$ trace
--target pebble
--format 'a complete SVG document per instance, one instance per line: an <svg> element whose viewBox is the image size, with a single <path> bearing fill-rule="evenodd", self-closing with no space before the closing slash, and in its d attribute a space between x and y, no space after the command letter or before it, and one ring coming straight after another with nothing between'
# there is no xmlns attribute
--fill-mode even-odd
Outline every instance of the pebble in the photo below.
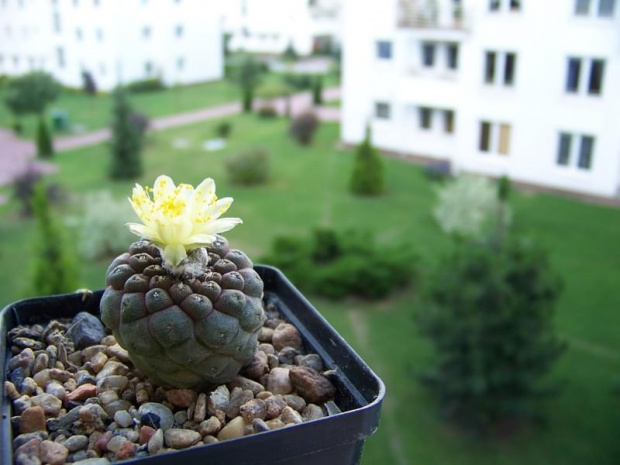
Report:
<svg viewBox="0 0 620 465"><path fill-rule="evenodd" d="M323 418L324 416L323 410L319 406L315 404L309 404L302 410L302 418L304 421L308 421Z"/></svg>
<svg viewBox="0 0 620 465"><path fill-rule="evenodd" d="M301 354L300 353L299 350L291 347L284 347L278 354L278 360L281 365L293 365L295 362L295 357Z"/></svg>
<svg viewBox="0 0 620 465"><path fill-rule="evenodd" d="M165 445L172 448L177 449L181 449L186 448L196 443L202 439L201 434L196 431L185 429L170 428L164 432Z"/></svg>
<svg viewBox="0 0 620 465"><path fill-rule="evenodd" d="M35 374L34 374L33 378L39 387L44 388L47 383L51 378L50 375L50 370L48 369L44 369Z"/></svg>
<svg viewBox="0 0 620 465"><path fill-rule="evenodd" d="M292 384L297 392L308 401L312 403L319 403L327 401L335 395L336 389L334 385L324 376L309 367L293 367L290 371L289 376Z"/></svg>
<svg viewBox="0 0 620 465"><path fill-rule="evenodd" d="M106 352L109 357L116 357L120 361L125 363L130 362L129 353L118 344L114 344L107 348Z"/></svg>
<svg viewBox="0 0 620 465"><path fill-rule="evenodd" d="M106 335L104 326L100 320L95 316L86 312L81 312L73 317L71 328L66 333L72 340L76 349L81 349L94 344L98 344Z"/></svg>
<svg viewBox="0 0 620 465"><path fill-rule="evenodd" d="M34 438L17 448L14 454L14 465L37 465L41 464L39 456L39 449L40 439Z"/></svg>
<svg viewBox="0 0 620 465"><path fill-rule="evenodd" d="M56 381L51 381L46 385L45 390L46 394L52 395L62 401L65 399L66 393L65 389L62 384Z"/></svg>
<svg viewBox="0 0 620 465"><path fill-rule="evenodd" d="M262 343L258 345L258 350L266 354L267 355L274 355L276 351L272 345L268 343Z"/></svg>
<svg viewBox="0 0 620 465"><path fill-rule="evenodd" d="M299 331L292 325L288 323L280 323L275 329L272 338L272 345L278 352L286 347L291 347L300 350L302 349L302 340Z"/></svg>
<svg viewBox="0 0 620 465"><path fill-rule="evenodd" d="M114 421L120 426L124 428L129 428L127 427L133 426L133 419L129 412L125 410L119 410L121 411L117 411L114 415Z"/></svg>
<svg viewBox="0 0 620 465"><path fill-rule="evenodd" d="M235 417L227 424L221 430L217 435L217 439L221 441L235 438L243 436L245 431L245 423L242 417Z"/></svg>
<svg viewBox="0 0 620 465"><path fill-rule="evenodd" d="M187 408L191 405L196 401L197 395L196 391L188 389L171 389L166 392L166 400L176 407Z"/></svg>
<svg viewBox="0 0 620 465"><path fill-rule="evenodd" d="M108 459L106 458L90 458L88 459L82 460L75 462L74 461L74 465L109 465L110 463Z"/></svg>
<svg viewBox="0 0 620 465"><path fill-rule="evenodd" d="M171 428L174 424L174 418L173 414L171 410L165 406L159 403L149 402L141 405L138 411L140 419L144 415L149 413L155 415L159 418L159 424L158 428L160 428L164 431ZM152 426L151 424L146 426Z"/></svg>
<svg viewBox="0 0 620 465"><path fill-rule="evenodd" d="M94 344L96 345L92 345L85 348L81 351L82 359L85 361L91 361L94 356L99 353L104 352L105 352L107 348L108 347L102 344Z"/></svg>
<svg viewBox="0 0 620 465"><path fill-rule="evenodd" d="M35 363L35 356L33 350L30 348L26 348L18 354L13 357L9 360L8 367L9 371L14 370L19 367L23 368L26 376L30 376L33 372L33 366Z"/></svg>
<svg viewBox="0 0 620 465"><path fill-rule="evenodd" d="M266 422L270 430L273 430L282 428L286 426L286 424L279 418L274 418L274 419L267 421Z"/></svg>
<svg viewBox="0 0 620 465"><path fill-rule="evenodd" d="M95 396L97 392L97 388L92 384L85 384L78 387L74 390L66 395L65 397L67 401L74 401L83 400Z"/></svg>
<svg viewBox="0 0 620 465"><path fill-rule="evenodd" d="M183 425L188 419L187 410L182 410L175 413L174 412L174 416L175 424L179 425Z"/></svg>
<svg viewBox="0 0 620 465"><path fill-rule="evenodd" d="M264 419L266 415L265 401L258 399L253 399L241 406L239 410L240 415L242 416L247 423L251 423L256 418Z"/></svg>
<svg viewBox="0 0 620 465"><path fill-rule="evenodd" d="M88 404L90 405L85 405L79 408L79 417L80 421L87 425L91 425L97 429L103 429L104 426L103 421L109 418L104 409L98 404Z"/></svg>
<svg viewBox="0 0 620 465"><path fill-rule="evenodd" d="M221 430L222 424L218 418L212 415L208 420L201 422L198 428L198 431L202 436L213 435L217 433Z"/></svg>
<svg viewBox="0 0 620 465"><path fill-rule="evenodd" d="M17 399L13 401L13 406L15 413L20 414L22 414L25 410L33 406L30 396L22 396Z"/></svg>
<svg viewBox="0 0 620 465"><path fill-rule="evenodd" d="M137 445L130 441L127 441L121 445L116 452L115 457L118 460L124 460L135 456L137 451Z"/></svg>
<svg viewBox="0 0 620 465"><path fill-rule="evenodd" d="M216 437L209 435L208 435L203 438L203 442L206 446L207 445L219 442L219 441Z"/></svg>
<svg viewBox="0 0 620 465"><path fill-rule="evenodd" d="M149 454L154 455L158 453L163 447L164 443L164 435L162 430L158 429L151 437L148 442L147 449Z"/></svg>
<svg viewBox="0 0 620 465"><path fill-rule="evenodd" d="M49 360L49 356L47 352L43 352L38 355L37 356L34 362L33 372L31 373L37 373L47 368L48 368Z"/></svg>
<svg viewBox="0 0 620 465"><path fill-rule="evenodd" d="M210 393L208 401L207 410L209 415L213 415L216 410L225 411L228 407L230 400L230 393L228 389L225 385L219 385L215 390Z"/></svg>
<svg viewBox="0 0 620 465"><path fill-rule="evenodd" d="M67 448L63 445L54 441L44 440L39 446L39 456L42 462L51 465L60 465L64 464L67 458L69 452Z"/></svg>
<svg viewBox="0 0 620 465"><path fill-rule="evenodd" d="M311 368L318 372L323 371L324 367L322 360L318 354L307 354L309 355L302 356L298 364L299 366L303 366Z"/></svg>
<svg viewBox="0 0 620 465"><path fill-rule="evenodd" d="M127 366L121 362L113 361L108 361L100 372L96 376L96 381L98 382L103 379L104 379L113 375L119 375L123 376L127 374L129 370Z"/></svg>
<svg viewBox="0 0 620 465"><path fill-rule="evenodd" d="M91 384L95 385L96 383L95 378L91 373L86 370L79 370L76 375L76 378L77 386L80 386L84 384Z"/></svg>
<svg viewBox="0 0 620 465"><path fill-rule="evenodd" d="M207 412L207 395L204 393L200 393L197 398L194 412L193 419L196 422L201 422L205 419Z"/></svg>
<svg viewBox="0 0 620 465"><path fill-rule="evenodd" d="M62 401L56 397L50 394L44 393L31 398L32 403L34 406L38 406L42 408L46 415L51 416L57 416L59 413L62 406Z"/></svg>
<svg viewBox="0 0 620 465"><path fill-rule="evenodd" d="M257 418L252 421L252 425L253 431L254 433L258 433L268 431L270 430L269 426L263 419Z"/></svg>
<svg viewBox="0 0 620 465"><path fill-rule="evenodd" d="M259 332L258 339L259 342L264 343L271 343L273 337L274 331L274 329L265 327L262 327Z"/></svg>
<svg viewBox="0 0 620 465"><path fill-rule="evenodd" d="M293 386L289 377L289 368L284 368L279 367L271 370L268 378L266 389L274 394L290 394L293 390Z"/></svg>
<svg viewBox="0 0 620 465"><path fill-rule="evenodd" d="M92 369L95 373L99 373L104 367L108 360L108 358L106 354L102 352L100 352L95 355L94 355L90 361L90 365Z"/></svg>
<svg viewBox="0 0 620 465"><path fill-rule="evenodd" d="M24 412L20 415L19 430L21 434L27 433L31 433L37 431L45 431L46 429L45 414L43 409L39 406L35 406L25 409Z"/></svg>
<svg viewBox="0 0 620 465"><path fill-rule="evenodd" d="M106 405L119 399L118 394L114 391L105 391L103 392L99 392L97 395L99 401L102 405Z"/></svg>
<svg viewBox="0 0 620 465"><path fill-rule="evenodd" d="M301 415L295 410L287 405L282 411L280 418L285 424L299 424L303 422Z"/></svg>
<svg viewBox="0 0 620 465"><path fill-rule="evenodd" d="M37 431L37 432L22 434L18 435L17 437L13 439L12 444L13 449L17 449L24 444L33 439L37 439L39 443L43 440L48 439L49 434L45 431Z"/></svg>
<svg viewBox="0 0 620 465"><path fill-rule="evenodd" d="M71 452L75 452L79 450L84 449L88 446L89 441L87 436L83 435L73 435L64 442L64 446Z"/></svg>
<svg viewBox="0 0 620 465"><path fill-rule="evenodd" d="M268 360L267 354L259 350L254 355L252 359L249 363L243 370L243 373L247 376L251 378L258 378L262 375L268 373L269 369Z"/></svg>
<svg viewBox="0 0 620 465"><path fill-rule="evenodd" d="M97 388L99 392L112 390L120 393L126 388L128 384L128 380L127 376L121 375L111 375L97 381Z"/></svg>
<svg viewBox="0 0 620 465"><path fill-rule="evenodd" d="M225 412L229 418L234 418L239 414L239 410L242 405L254 398L252 391L248 390L243 390L237 387L232 390L230 397L230 401L227 408Z"/></svg>
<svg viewBox="0 0 620 465"><path fill-rule="evenodd" d="M269 354L267 355L268 361L269 370L279 367L280 364L279 361L278 357L274 354Z"/></svg>
<svg viewBox="0 0 620 465"><path fill-rule="evenodd" d="M103 407L108 416L113 417L116 412L122 410L127 410L131 407L131 403L125 400L120 399L107 404Z"/></svg>
<svg viewBox="0 0 620 465"><path fill-rule="evenodd" d="M8 398L12 400L15 400L21 396L20 393L15 386L11 381L5 381L4 385L5 389L5 392Z"/></svg>
<svg viewBox="0 0 620 465"><path fill-rule="evenodd" d="M113 436L108 442L106 447L108 451L110 451L116 453L124 443L129 442L126 438L120 435L116 435L118 436Z"/></svg>
<svg viewBox="0 0 620 465"><path fill-rule="evenodd" d="M108 335L101 339L100 343L103 345L108 346L112 346L118 343L113 335Z"/></svg>
<svg viewBox="0 0 620 465"><path fill-rule="evenodd" d="M287 405L284 399L281 395L275 395L265 400L266 416L267 419L272 419L278 417L282 411Z"/></svg>
<svg viewBox="0 0 620 465"><path fill-rule="evenodd" d="M284 395L284 400L288 406L292 408L297 411L301 412L306 406L306 402L303 398L296 395L286 395L285 397Z"/></svg>
<svg viewBox="0 0 620 465"><path fill-rule="evenodd" d="M139 438L138 443L141 445L147 444L152 436L154 435L156 431L154 428L147 426L141 426L140 429L139 434Z"/></svg>

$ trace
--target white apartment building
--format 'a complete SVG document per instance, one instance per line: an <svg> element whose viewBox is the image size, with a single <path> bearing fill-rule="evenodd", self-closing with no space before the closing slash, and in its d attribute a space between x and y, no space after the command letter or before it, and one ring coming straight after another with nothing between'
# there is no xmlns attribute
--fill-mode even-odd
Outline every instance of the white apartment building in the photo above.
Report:
<svg viewBox="0 0 620 465"><path fill-rule="evenodd" d="M620 183L620 0L347 0L345 4L343 36L343 98L342 139L348 143L358 143L363 137L366 124L372 124L374 145L392 151L449 161L455 170L497 176L505 174L515 181L606 197L618 196Z"/></svg>
<svg viewBox="0 0 620 465"><path fill-rule="evenodd" d="M82 87L82 72L87 71L93 76L99 89L108 90L121 83L158 76L168 85L183 84L219 79L223 76L222 21L218 3L214 0L0 0L0 74L17 75L33 70L46 70L67 86Z"/></svg>
<svg viewBox="0 0 620 465"><path fill-rule="evenodd" d="M230 0L225 6L224 27L226 32L232 35L229 44L231 50L255 53L278 54L284 52L290 44L299 55L307 56L318 50L327 51L339 46L341 33L341 8L342 0Z"/></svg>

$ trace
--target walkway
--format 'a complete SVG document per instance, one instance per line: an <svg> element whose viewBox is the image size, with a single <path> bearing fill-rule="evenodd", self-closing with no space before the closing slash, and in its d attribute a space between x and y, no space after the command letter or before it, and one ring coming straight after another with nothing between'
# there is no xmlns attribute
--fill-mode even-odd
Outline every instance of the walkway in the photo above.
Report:
<svg viewBox="0 0 620 465"><path fill-rule="evenodd" d="M56 168L53 164L41 162L35 160L36 151L34 143L17 138L8 130L0 128L0 186L11 183L15 178L23 173L31 166L44 172L51 172ZM237 114L241 112L241 107L239 103L232 103L190 112L152 119L150 130L159 131L213 119ZM55 150L60 152L98 144L109 140L111 136L110 129L103 129L84 134L54 139ZM291 114L296 115L312 107L312 95L308 92L293 95L290 99ZM319 107L314 109L322 121L340 121L340 108L328 107ZM340 98L340 88L330 88L323 91L324 101L332 101ZM275 99L274 104L279 113L283 115L286 107L285 99Z"/></svg>

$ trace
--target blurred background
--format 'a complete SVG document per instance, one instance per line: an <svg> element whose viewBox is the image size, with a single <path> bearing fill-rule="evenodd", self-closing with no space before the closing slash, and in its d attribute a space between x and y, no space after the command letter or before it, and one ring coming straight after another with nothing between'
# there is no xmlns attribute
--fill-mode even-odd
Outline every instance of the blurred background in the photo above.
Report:
<svg viewBox="0 0 620 465"><path fill-rule="evenodd" d="M278 265L384 380L388 390L379 431L366 442L363 464L612 464L620 462L620 338L620 0L227 0L0 0L0 306L25 297L103 288L106 265L133 240L123 224L136 219L126 199L134 183L150 186L160 173L194 186L208 176L216 180L219 195L236 199L229 214L245 221L226 237L257 262Z"/></svg>

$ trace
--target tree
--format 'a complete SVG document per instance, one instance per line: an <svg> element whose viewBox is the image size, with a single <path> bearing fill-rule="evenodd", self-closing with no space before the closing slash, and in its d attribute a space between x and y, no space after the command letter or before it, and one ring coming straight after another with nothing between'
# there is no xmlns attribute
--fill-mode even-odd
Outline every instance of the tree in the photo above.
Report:
<svg viewBox="0 0 620 465"><path fill-rule="evenodd" d="M82 73L83 89L86 94L94 97L97 93L97 86L93 76L89 71L83 71Z"/></svg>
<svg viewBox="0 0 620 465"><path fill-rule="evenodd" d="M35 114L42 115L46 107L57 98L61 90L60 86L49 74L37 71L25 74L9 81L6 88L5 103L9 109L14 115L19 116L30 114Z"/></svg>
<svg viewBox="0 0 620 465"><path fill-rule="evenodd" d="M528 240L506 234L505 206L498 209L495 231L483 239L461 239L453 253L444 259L432 276L424 293L422 307L416 316L421 333L429 338L435 350L433 368L421 378L438 397L441 411L448 418L479 433L489 433L499 425L510 426L529 416L532 400L552 394L556 391L543 380L565 349L565 344L557 338L553 326L554 307L561 290L561 280L551 269L544 251ZM499 183L498 196L501 204L507 203L509 184L505 178Z"/></svg>
<svg viewBox="0 0 620 465"><path fill-rule="evenodd" d="M282 54L282 58L284 62L289 63L295 62L298 58L299 57L297 52L291 40L289 42L286 48Z"/></svg>
<svg viewBox="0 0 620 465"><path fill-rule="evenodd" d="M315 78L313 85L313 101L314 105L323 105L323 76L318 74Z"/></svg>
<svg viewBox="0 0 620 465"><path fill-rule="evenodd" d="M378 195L384 192L384 172L383 163L379 155L372 145L371 138L371 129L367 126L365 138L357 148L350 183L350 188L351 192L357 195Z"/></svg>
<svg viewBox="0 0 620 465"><path fill-rule="evenodd" d="M118 86L114 92L114 102L112 128L112 139L111 143L112 161L109 174L112 179L132 179L141 175L143 170L141 154L143 142L143 134L132 120L133 111L122 86Z"/></svg>
<svg viewBox="0 0 620 465"><path fill-rule="evenodd" d="M240 62L232 76L233 81L241 88L243 111L247 113L252 111L255 90L260 83L264 72L263 68L260 62L250 55L246 55L242 57Z"/></svg>
<svg viewBox="0 0 620 465"><path fill-rule="evenodd" d="M38 238L36 243L35 268L33 283L35 295L44 295L59 294L73 291L77 288L76 275L76 266L72 255L69 250L64 233L59 223L55 221L46 192L46 186L40 181L35 189L32 205L37 224Z"/></svg>
<svg viewBox="0 0 620 465"><path fill-rule="evenodd" d="M41 115L38 120L37 131L36 143L37 147L37 153L39 158L51 158L54 152L52 140L48 127L43 117Z"/></svg>

